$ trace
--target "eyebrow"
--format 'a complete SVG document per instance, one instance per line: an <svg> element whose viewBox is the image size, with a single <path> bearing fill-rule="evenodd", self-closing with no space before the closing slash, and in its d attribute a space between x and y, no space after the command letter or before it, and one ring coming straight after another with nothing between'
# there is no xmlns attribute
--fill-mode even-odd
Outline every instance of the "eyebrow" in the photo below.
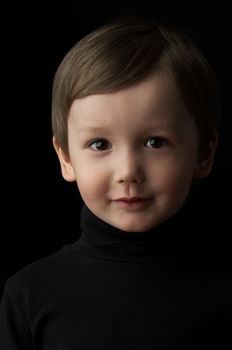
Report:
<svg viewBox="0 0 232 350"><path fill-rule="evenodd" d="M78 132L97 132L108 131L111 129L107 127L97 126L83 126L79 128L78 127ZM173 123L169 125L162 124L164 125L160 124L154 125L155 124L148 125L147 128L152 129L157 129L157 131L162 130L166 130L173 131L177 129L177 127L176 123Z"/></svg>
<svg viewBox="0 0 232 350"><path fill-rule="evenodd" d="M83 126L77 129L79 133L80 132L93 131L101 132L102 131L108 131L108 128L103 127L89 126Z"/></svg>

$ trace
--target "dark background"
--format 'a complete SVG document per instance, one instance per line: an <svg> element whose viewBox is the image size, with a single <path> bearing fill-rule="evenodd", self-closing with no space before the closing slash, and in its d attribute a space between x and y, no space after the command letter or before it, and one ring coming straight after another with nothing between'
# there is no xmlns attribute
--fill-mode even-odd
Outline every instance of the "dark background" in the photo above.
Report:
<svg viewBox="0 0 232 350"><path fill-rule="evenodd" d="M79 212L81 201L75 184L66 183L61 176L58 162L51 141L51 124L50 120L52 80L59 63L67 51L82 37L109 19L121 15L137 15L155 19L156 21L183 29L193 38L215 70L220 82L223 94L223 115L221 127L221 137L214 170L200 190L200 194L193 210L199 210L202 220L202 231L206 230L221 246L220 254L215 251L217 258L228 252L230 226L231 190L231 102L231 27L228 8L209 5L203 6L193 1L174 5L154 1L149 5L144 2L127 4L111 3L107 5L75 2L63 2L39 4L31 1L31 4L9 3L6 13L7 23L5 30L7 42L7 64L1 68L7 76L6 93L7 106L1 120L6 123L1 132L4 145L2 149L2 206L0 294L6 279L31 262L54 252L65 244L75 241L79 236Z"/></svg>

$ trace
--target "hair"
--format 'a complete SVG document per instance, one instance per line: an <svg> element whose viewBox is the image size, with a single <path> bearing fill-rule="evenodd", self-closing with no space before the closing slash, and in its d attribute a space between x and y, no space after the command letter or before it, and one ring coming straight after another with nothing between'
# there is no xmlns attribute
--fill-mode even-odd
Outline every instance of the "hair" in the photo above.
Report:
<svg viewBox="0 0 232 350"><path fill-rule="evenodd" d="M218 83L213 70L203 55L190 38L182 31L157 24L148 19L137 17L120 17L106 23L84 37L66 54L58 68L54 77L52 99L52 130L56 140L66 154L69 155L68 144L68 135L67 124L70 108L74 100L94 94L110 93L134 84L146 78L155 68L159 68L160 64L172 73L187 108L195 121L199 136L199 149L203 151L218 127L218 118L220 110L220 98Z"/></svg>

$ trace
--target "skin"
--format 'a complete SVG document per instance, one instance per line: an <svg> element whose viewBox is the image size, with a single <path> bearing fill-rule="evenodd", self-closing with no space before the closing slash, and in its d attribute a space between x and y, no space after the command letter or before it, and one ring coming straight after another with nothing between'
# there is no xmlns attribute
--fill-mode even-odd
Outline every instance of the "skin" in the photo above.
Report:
<svg viewBox="0 0 232 350"><path fill-rule="evenodd" d="M217 143L217 136L209 145L206 156L199 156L198 151L199 143L197 129L192 117L186 108L172 76L165 71L160 69L142 81L134 85L113 93L94 95L75 100L71 107L68 120L68 137L69 155L65 154L53 137L53 143L59 158L63 177L68 181L76 181L82 198L87 206L94 214L107 223L124 231L131 232L143 232L162 223L172 216L181 208L187 197L194 177L205 177L210 173ZM123 197L140 197L151 198L149 205L144 208L134 210L123 208L116 200Z"/></svg>

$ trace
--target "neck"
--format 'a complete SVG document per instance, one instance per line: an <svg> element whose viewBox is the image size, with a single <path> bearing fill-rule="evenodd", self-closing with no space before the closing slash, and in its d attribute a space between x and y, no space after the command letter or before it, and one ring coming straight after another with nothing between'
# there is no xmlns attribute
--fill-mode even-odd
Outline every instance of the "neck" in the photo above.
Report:
<svg viewBox="0 0 232 350"><path fill-rule="evenodd" d="M93 255L111 259L116 259L120 260L124 259L129 260L142 260L146 261L152 259L175 259L192 256L192 238L186 230L180 225L179 214L170 219L166 222L145 232L126 232L108 224L96 216L84 205L81 212L81 222L82 236L78 243L86 252Z"/></svg>

